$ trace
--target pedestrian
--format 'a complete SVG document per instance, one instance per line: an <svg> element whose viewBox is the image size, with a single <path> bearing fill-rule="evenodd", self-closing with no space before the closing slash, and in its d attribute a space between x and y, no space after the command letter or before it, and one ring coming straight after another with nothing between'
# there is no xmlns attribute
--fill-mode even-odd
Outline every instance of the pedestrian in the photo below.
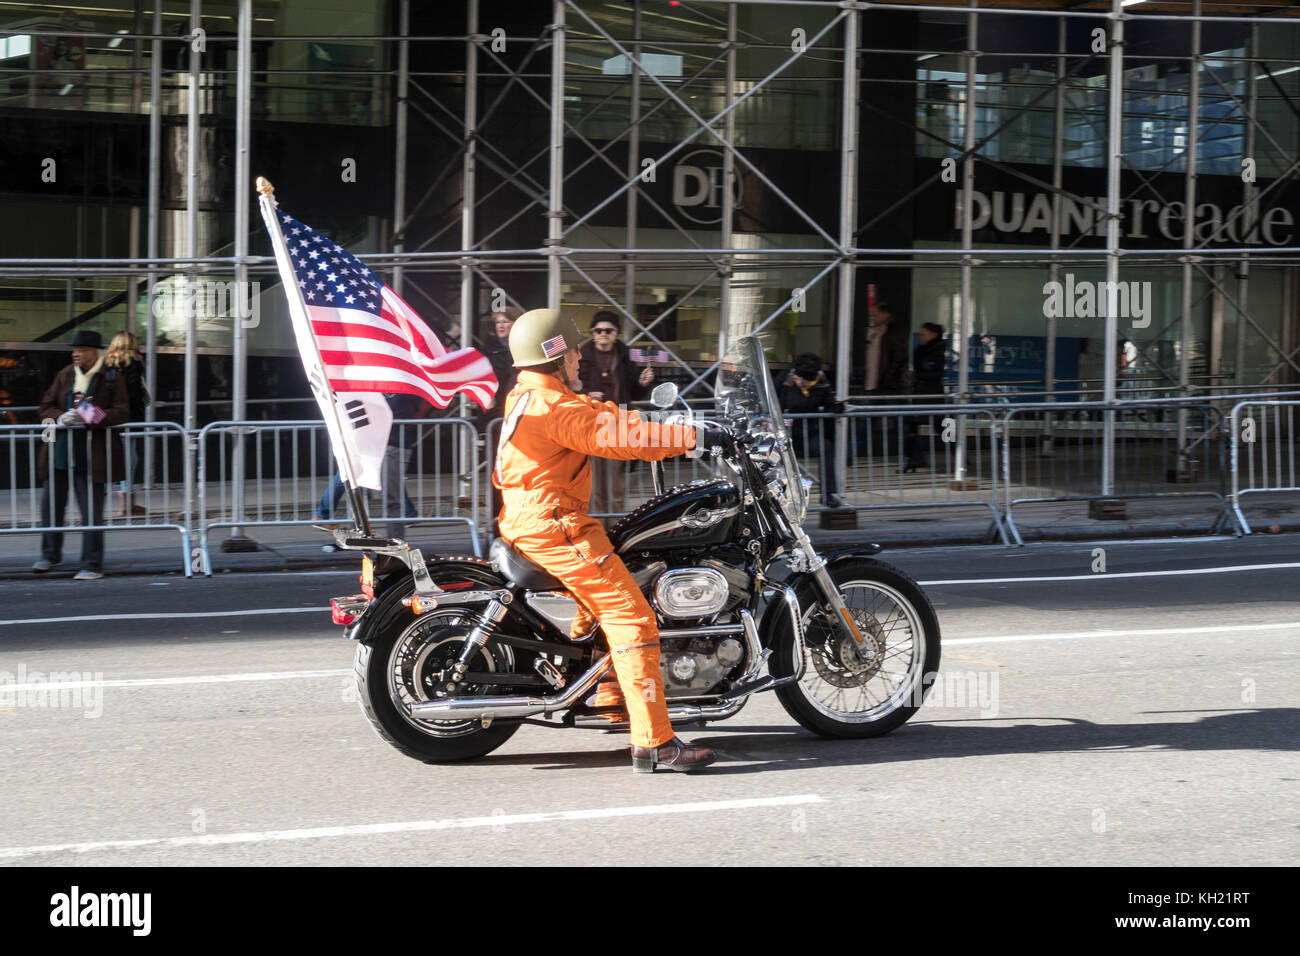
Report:
<svg viewBox="0 0 1300 956"><path fill-rule="evenodd" d="M943 379L945 367L945 344L943 340L944 327L936 323L925 322L918 335L919 343L913 351L912 396L941 396L945 394ZM930 466L929 455L929 445L919 433L920 419L909 418L910 431L906 462L903 469L904 473ZM934 404L943 399L913 398L915 404ZM933 433L937 417L932 415L925 419Z"/></svg>
<svg viewBox="0 0 1300 956"><path fill-rule="evenodd" d="M151 400L144 379L144 364L139 354L138 342L134 334L124 330L115 334L104 357L105 378L110 385L120 376L126 383L129 411L128 421L133 423L145 421L145 411ZM125 476L119 486L120 502L118 517L146 514L143 507L132 502L132 486L139 483L142 458L135 443L129 437L123 442L125 459L124 468Z"/></svg>
<svg viewBox="0 0 1300 956"><path fill-rule="evenodd" d="M44 482L40 506L41 521L50 529L63 526L70 486L75 494L83 526L89 529L103 526L107 480L122 480L125 472L120 440L111 427L128 421L129 404L125 377L118 375L111 384L104 372L103 342L99 333L88 330L77 331L72 343L72 363L59 371L41 400L39 414L43 422L53 424L51 441L42 443L37 462L38 475ZM102 530L83 530L81 564L76 580L102 579L104 539ZM63 531L43 531L40 558L33 566L34 573L44 573L62 563Z"/></svg>
<svg viewBox="0 0 1300 956"><path fill-rule="evenodd" d="M628 347L618 339L621 328L619 316L611 311L599 311L590 324L592 340L581 347L577 382L572 384L574 392L585 394L598 401L611 402L620 407L646 397L654 377L653 367L647 365L639 370L630 358ZM593 457L591 513L599 515L621 513L624 508L625 495L626 463L622 461Z"/></svg>
<svg viewBox="0 0 1300 956"><path fill-rule="evenodd" d="M490 314L491 326L482 352L489 360L498 382L497 390L491 402L480 418L480 425L485 437L486 460L490 474L491 455L495 445L496 434L490 430L493 421L501 421L505 397L514 386L517 376L509 351L508 338L515 321L523 313L512 305ZM490 502L489 514L493 523L501 505L500 491L488 480L487 485Z"/></svg>
<svg viewBox="0 0 1300 956"><path fill-rule="evenodd" d="M907 362L907 345L901 323L893 317L884 301L875 302L869 290L868 305L867 341L864 359L864 389L870 404L883 406L905 401ZM906 436L899 429L891 442L891 432L900 427L893 425L894 416L877 418L881 439L877 453L889 456L892 448L895 453L902 450ZM858 440L861 445L868 440L871 419L863 419Z"/></svg>
<svg viewBox="0 0 1300 956"><path fill-rule="evenodd" d="M421 397L402 393L384 394L393 414L393 424L390 430L382 466L381 478L384 517L391 519L398 517L399 507L403 517L416 517L416 509L407 494L405 484L406 474L417 442L407 440L403 428L397 421L404 419L420 419L426 417L430 408L429 403ZM404 522L391 520L388 524L388 538L403 539L405 532Z"/></svg>
<svg viewBox="0 0 1300 956"><path fill-rule="evenodd" d="M511 360L508 343L510 329L521 314L521 310L513 306L508 306L501 310L492 313L490 334L486 339L482 352L488 358L498 382L497 391L485 414L485 419L501 418L505 397L514 386L517 375Z"/></svg>
<svg viewBox="0 0 1300 956"><path fill-rule="evenodd" d="M822 358L814 353L805 353L796 357L792 368L783 379L777 393L782 409L793 414L822 414L828 417L795 420L792 429L796 456L818 459L822 504L832 508L844 508L845 502L839 491L839 484L835 464L835 420L828 416L843 414L844 404L835 399L833 387L824 372Z"/></svg>
<svg viewBox="0 0 1300 956"><path fill-rule="evenodd" d="M406 442L398 419L424 418L429 408L428 404L418 397L402 394L385 394L385 398L393 414L394 423L390 429L383 461L381 465L381 481L384 517L397 517L398 502L396 489L401 488L401 517L414 517L418 514L405 488L405 475L416 443ZM336 469L314 513L314 519L322 521L329 521L345 516L340 507L346 489L340 472ZM404 530L402 523L390 524L390 537L401 537ZM337 550L328 546L327 550Z"/></svg>

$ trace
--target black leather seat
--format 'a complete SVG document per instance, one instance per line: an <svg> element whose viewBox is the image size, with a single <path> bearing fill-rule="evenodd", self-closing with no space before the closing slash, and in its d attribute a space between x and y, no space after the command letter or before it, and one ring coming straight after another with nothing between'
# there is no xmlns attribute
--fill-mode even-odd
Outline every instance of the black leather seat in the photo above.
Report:
<svg viewBox="0 0 1300 956"><path fill-rule="evenodd" d="M515 586L535 591L564 589L562 583L548 572L524 556L520 554L503 539L497 538L491 543L489 555L491 566Z"/></svg>

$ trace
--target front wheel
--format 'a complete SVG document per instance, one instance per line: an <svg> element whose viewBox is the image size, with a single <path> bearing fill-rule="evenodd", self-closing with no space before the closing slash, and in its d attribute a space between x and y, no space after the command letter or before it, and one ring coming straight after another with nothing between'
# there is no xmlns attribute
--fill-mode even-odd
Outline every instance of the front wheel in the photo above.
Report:
<svg viewBox="0 0 1300 956"><path fill-rule="evenodd" d="M905 723L919 708L937 674L940 658L940 630L933 607L918 584L906 574L886 563L870 559L854 559L836 563L827 570L864 640L861 647L828 617L828 610L816 581L808 580L798 589L804 635L804 672L800 680L778 688L776 694L789 714L804 727L827 738L864 738L884 735ZM780 677L797 672L796 646L788 614L778 609L772 636L774 650L772 673Z"/></svg>

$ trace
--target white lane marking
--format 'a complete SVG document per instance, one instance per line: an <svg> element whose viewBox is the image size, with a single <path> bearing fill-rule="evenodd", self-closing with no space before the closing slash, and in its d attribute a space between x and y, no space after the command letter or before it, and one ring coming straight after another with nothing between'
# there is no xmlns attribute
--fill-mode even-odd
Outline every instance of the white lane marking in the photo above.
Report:
<svg viewBox="0 0 1300 956"><path fill-rule="evenodd" d="M287 680L346 676L355 673L350 669L321 669L280 672L262 672L216 675L204 675L156 678L47 682L23 684L11 684L0 682L0 696L21 692L38 690L51 692L64 689L95 687L101 688L209 684Z"/></svg>
<svg viewBox="0 0 1300 956"><path fill-rule="evenodd" d="M0 860L66 852L82 853L99 850L150 847L175 848L193 846L210 846L442 830L510 826L552 822L709 812L820 803L825 801L816 793L789 796L659 805L651 805L473 817L283 830L260 831L167 838L104 841L5 848L0 849Z"/></svg>
<svg viewBox="0 0 1300 956"><path fill-rule="evenodd" d="M1106 630L1016 635L1005 635L954 639L941 641L944 647L959 645L1044 640L1061 640L1124 636L1159 636L1261 631L1276 630L1300 629L1300 621L1260 624L1129 630Z"/></svg>
<svg viewBox="0 0 1300 956"><path fill-rule="evenodd" d="M323 616L329 614L329 608L324 606L306 607L258 609L245 609L228 611L136 613L73 616L4 620L0 620L0 625L12 625L120 620L172 619L207 618L300 613L317 613Z"/></svg>
<svg viewBox="0 0 1300 956"><path fill-rule="evenodd" d="M1072 575L1010 577L931 580L917 582L923 586L978 584L1021 583L1129 578L1227 573L1249 571L1300 568L1300 562L1236 566L1137 572L1108 572Z"/></svg>

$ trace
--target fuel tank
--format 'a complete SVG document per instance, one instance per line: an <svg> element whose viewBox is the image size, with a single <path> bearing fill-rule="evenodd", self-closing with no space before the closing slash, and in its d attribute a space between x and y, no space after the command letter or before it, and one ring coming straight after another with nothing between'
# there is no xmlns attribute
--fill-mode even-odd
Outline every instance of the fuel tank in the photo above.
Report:
<svg viewBox="0 0 1300 956"><path fill-rule="evenodd" d="M740 496L735 486L725 479L702 479L673 487L646 502L619 520L609 531L610 539L619 553L717 545L731 540L741 516Z"/></svg>

